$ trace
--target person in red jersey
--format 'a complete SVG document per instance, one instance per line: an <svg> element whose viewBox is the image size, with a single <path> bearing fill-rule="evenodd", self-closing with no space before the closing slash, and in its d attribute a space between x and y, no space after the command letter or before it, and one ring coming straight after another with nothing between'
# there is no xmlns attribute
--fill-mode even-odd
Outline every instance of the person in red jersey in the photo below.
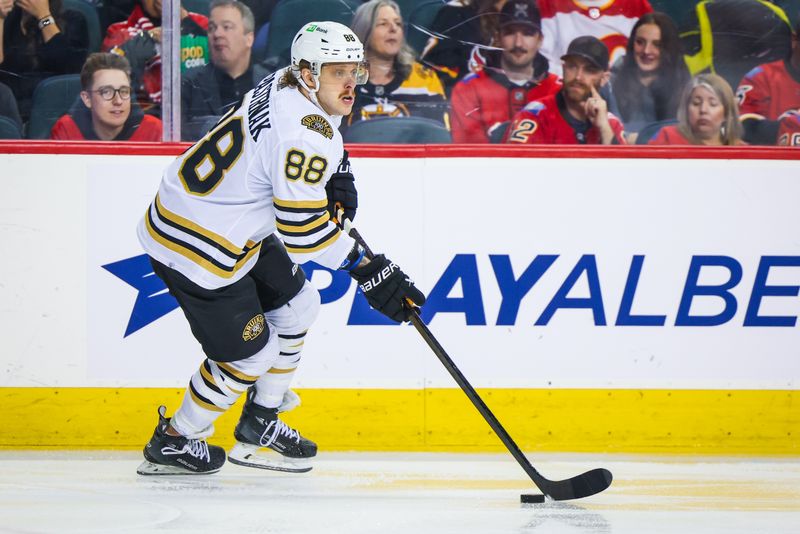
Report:
<svg viewBox="0 0 800 534"><path fill-rule="evenodd" d="M529 103L514 118L505 139L507 143L538 144L625 144L623 127L619 120L608 112L606 102L597 91L609 81L609 53L605 45L595 37L584 36L574 39L570 44L566 54L562 57L564 77L562 90L545 98Z"/></svg>
<svg viewBox="0 0 800 534"><path fill-rule="evenodd" d="M162 0L139 0L126 21L115 23L108 27L102 46L102 51L111 52L126 58L131 65L132 81L138 103L149 114L160 115L161 91L161 26ZM181 6L180 11L180 69L182 73L204 66L209 62L208 30L208 18L204 15L190 12Z"/></svg>
<svg viewBox="0 0 800 534"><path fill-rule="evenodd" d="M158 118L146 115L131 101L132 89L130 85L130 67L126 59L110 53L96 53L90 55L84 64L81 73L82 90L79 99L66 115L62 116L54 125L51 131L51 139L62 140L142 141L160 141L162 137L162 124Z"/></svg>
<svg viewBox="0 0 800 534"><path fill-rule="evenodd" d="M800 112L792 111L784 114L779 121L778 136L778 145L783 146L787 146L800 147Z"/></svg>
<svg viewBox="0 0 800 534"><path fill-rule="evenodd" d="M743 77L736 92L740 110L740 119L744 127L744 139L750 143L764 145L774 145L780 138L779 129L780 117L788 112L800 111L800 18L799 16L791 40L791 54L788 58L760 65L754 68Z"/></svg>
<svg viewBox="0 0 800 534"><path fill-rule="evenodd" d="M695 145L718 146L747 144L741 140L742 128L738 118L738 107L731 87L721 76L714 74L702 74L694 77L687 85L682 94L678 110L678 124L664 127L648 144Z"/></svg>
<svg viewBox="0 0 800 534"><path fill-rule="evenodd" d="M548 73L549 63L539 52L542 43L541 20L539 12L533 0L514 0L506 3L501 10L501 24L495 38L501 49L488 54L488 63L477 73L469 75L456 85L451 96L451 130L454 143L488 143L494 130L508 121L530 101L544 97L559 90L561 85L557 76Z"/></svg>
<svg viewBox="0 0 800 534"><path fill-rule="evenodd" d="M609 50L612 65L626 53L626 46L633 27L640 17L653 11L648 0L538 0L538 6L542 14L542 25L545 38L542 52L551 62L551 71L560 75L560 63L556 61L564 52L570 42L579 36L592 35L601 40Z"/></svg>

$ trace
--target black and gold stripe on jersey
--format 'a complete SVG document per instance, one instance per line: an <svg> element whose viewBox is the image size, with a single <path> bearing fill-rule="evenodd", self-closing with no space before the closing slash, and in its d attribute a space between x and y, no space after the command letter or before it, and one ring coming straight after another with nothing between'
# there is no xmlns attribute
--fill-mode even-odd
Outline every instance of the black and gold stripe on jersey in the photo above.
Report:
<svg viewBox="0 0 800 534"><path fill-rule="evenodd" d="M198 372L194 374L189 384L189 394L193 402L204 409L215 412L225 412L234 404L240 395L256 382L258 377L248 375L239 371L229 364L206 359L201 365Z"/></svg>
<svg viewBox="0 0 800 534"><path fill-rule="evenodd" d="M341 230L330 222L330 216L327 210L327 199L306 201L292 201L273 198L276 214L276 227L284 238L284 245L289 253L299 254L316 252L329 246L341 236Z"/></svg>
<svg viewBox="0 0 800 534"><path fill-rule="evenodd" d="M261 244L249 240L244 248L238 247L225 238L165 208L158 195L148 209L145 219L145 225L150 236L158 243L174 252L183 256L215 275L222 278L230 278L253 257L259 253ZM213 255L192 243L188 238L192 238L219 252L219 254ZM171 228L187 238L183 239L166 231L166 228Z"/></svg>

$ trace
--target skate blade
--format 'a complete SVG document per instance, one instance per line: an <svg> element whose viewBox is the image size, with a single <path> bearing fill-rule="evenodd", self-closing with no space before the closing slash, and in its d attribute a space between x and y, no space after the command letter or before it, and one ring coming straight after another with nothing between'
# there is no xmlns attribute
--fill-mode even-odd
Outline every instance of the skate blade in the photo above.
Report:
<svg viewBox="0 0 800 534"><path fill-rule="evenodd" d="M307 458L301 459L286 457L272 450L248 444L237 442L228 455L228 461L234 464L249 467L286 472L299 473L309 472L312 469L311 460Z"/></svg>
<svg viewBox="0 0 800 534"><path fill-rule="evenodd" d="M145 460L137 468L137 474L145 476L150 476L154 475L158 476L167 475L202 475L215 473L219 471L219 469L209 471L197 472L175 466L169 466L158 464Z"/></svg>

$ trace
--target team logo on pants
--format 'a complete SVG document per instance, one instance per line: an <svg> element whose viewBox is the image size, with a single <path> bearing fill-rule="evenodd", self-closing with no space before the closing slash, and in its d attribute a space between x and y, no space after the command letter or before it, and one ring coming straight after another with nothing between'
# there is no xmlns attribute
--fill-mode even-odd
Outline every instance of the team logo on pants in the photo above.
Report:
<svg viewBox="0 0 800 534"><path fill-rule="evenodd" d="M266 328L264 314L259 314L250 319L244 329L242 335L244 341L250 341L258 337Z"/></svg>

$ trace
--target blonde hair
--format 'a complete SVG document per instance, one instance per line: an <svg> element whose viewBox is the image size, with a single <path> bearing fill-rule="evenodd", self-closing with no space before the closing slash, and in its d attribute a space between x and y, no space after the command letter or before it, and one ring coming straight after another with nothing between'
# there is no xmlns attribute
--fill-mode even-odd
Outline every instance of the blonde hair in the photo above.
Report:
<svg viewBox="0 0 800 534"><path fill-rule="evenodd" d="M730 86L721 76L714 74L701 74L692 78L684 88L677 112L678 128L684 137L694 144L702 144L701 140L694 134L688 120L688 107L695 88L702 87L712 92L723 105L724 117L720 133L721 140L723 145L735 145L740 144L743 131L739 118L738 103Z"/></svg>
<svg viewBox="0 0 800 534"><path fill-rule="evenodd" d="M292 68L288 68L281 77L278 82L279 87L287 87L300 88L300 83L298 77L302 72L303 69L311 69L311 64L306 60L300 60L299 65L298 63L299 68L296 74Z"/></svg>

